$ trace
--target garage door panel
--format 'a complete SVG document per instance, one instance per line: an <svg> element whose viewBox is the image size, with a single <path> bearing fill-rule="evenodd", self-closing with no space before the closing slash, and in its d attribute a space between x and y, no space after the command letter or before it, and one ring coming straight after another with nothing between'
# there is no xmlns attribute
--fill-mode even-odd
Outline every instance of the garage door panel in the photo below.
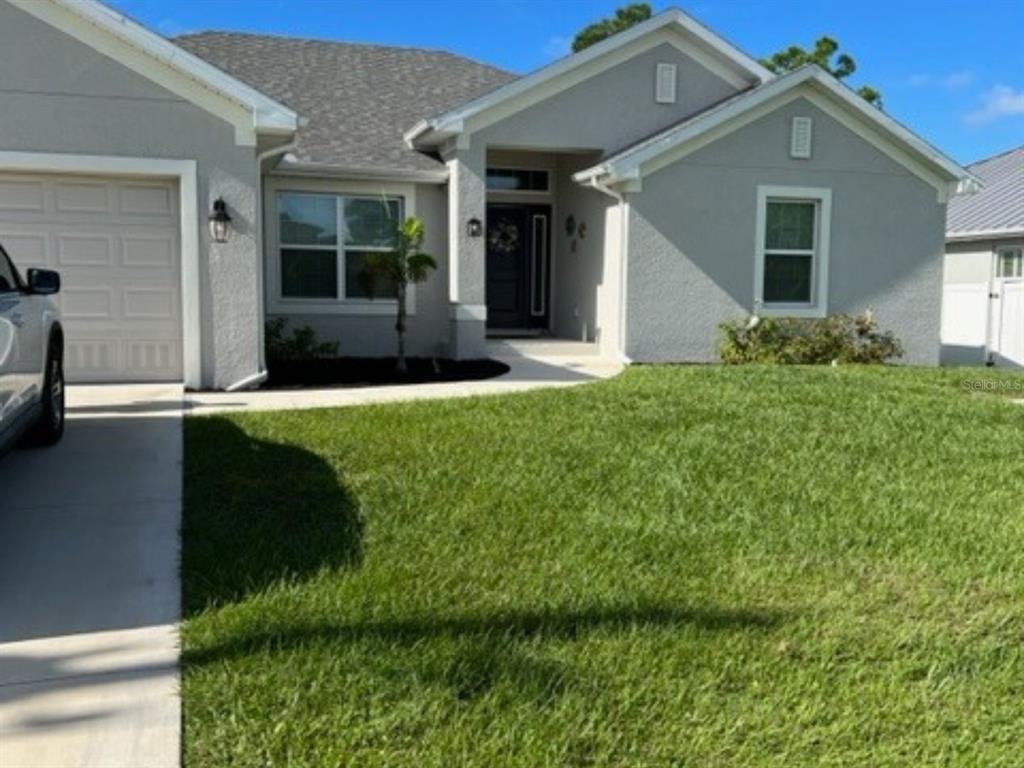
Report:
<svg viewBox="0 0 1024 768"><path fill-rule="evenodd" d="M9 228L5 227L0 232L0 240L7 251L19 266L23 264L27 267L51 267L54 263L49 237L44 231L14 231Z"/></svg>
<svg viewBox="0 0 1024 768"><path fill-rule="evenodd" d="M26 212L45 212L45 190L43 182L38 180L14 179L0 180L0 213L5 211Z"/></svg>
<svg viewBox="0 0 1024 768"><path fill-rule="evenodd" d="M60 270L63 288L56 301L64 314L67 374L70 381L180 381L182 369L180 259L176 186L170 181L55 177L0 176L0 239L19 268L43 266Z"/></svg>
<svg viewBox="0 0 1024 768"><path fill-rule="evenodd" d="M76 234L61 233L57 237L57 267L111 267L115 266L114 237L109 235L80 233Z"/></svg>
<svg viewBox="0 0 1024 768"><path fill-rule="evenodd" d="M55 209L57 213L94 213L107 214L112 213L112 192L110 184L99 182L69 182L55 184Z"/></svg>
<svg viewBox="0 0 1024 768"><path fill-rule="evenodd" d="M176 270L176 254L178 250L177 241L172 233L160 235L129 235L122 237L120 242L122 255L121 262L125 267L154 268L163 268L169 270Z"/></svg>
<svg viewBox="0 0 1024 768"><path fill-rule="evenodd" d="M175 196L172 189L165 185L126 184L121 186L119 190L119 206L121 213L131 216L154 216L163 217L176 216L175 203Z"/></svg>

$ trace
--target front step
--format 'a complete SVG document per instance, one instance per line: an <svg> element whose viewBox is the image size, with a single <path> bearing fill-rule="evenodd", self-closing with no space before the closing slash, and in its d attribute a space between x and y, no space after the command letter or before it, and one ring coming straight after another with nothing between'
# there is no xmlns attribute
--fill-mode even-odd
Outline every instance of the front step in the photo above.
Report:
<svg viewBox="0 0 1024 768"><path fill-rule="evenodd" d="M564 339L542 338L507 338L505 339L489 339L487 343L488 355L495 358L510 357L543 358L559 358L600 357L600 349L598 344Z"/></svg>

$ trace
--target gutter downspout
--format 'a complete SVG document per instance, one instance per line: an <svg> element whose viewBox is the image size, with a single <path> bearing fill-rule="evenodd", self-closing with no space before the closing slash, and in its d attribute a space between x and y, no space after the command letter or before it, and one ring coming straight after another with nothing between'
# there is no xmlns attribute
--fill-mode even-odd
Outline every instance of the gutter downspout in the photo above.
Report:
<svg viewBox="0 0 1024 768"><path fill-rule="evenodd" d="M263 225L264 211L262 166L265 160L294 150L298 141L294 140L270 149L256 155L257 170L256 201L256 233L258 240L257 255L258 259L257 282L259 316L258 331L258 368L257 372L234 383L225 388L225 392L233 392L257 387L268 378L265 356L265 267L265 234Z"/></svg>
<svg viewBox="0 0 1024 768"><path fill-rule="evenodd" d="M622 362L628 365L631 361L626 354L626 315L628 236L629 205L624 194L617 192L610 187L599 181L596 175L589 179L590 186L598 191L610 196L618 202L620 213L620 245L619 306L618 351Z"/></svg>

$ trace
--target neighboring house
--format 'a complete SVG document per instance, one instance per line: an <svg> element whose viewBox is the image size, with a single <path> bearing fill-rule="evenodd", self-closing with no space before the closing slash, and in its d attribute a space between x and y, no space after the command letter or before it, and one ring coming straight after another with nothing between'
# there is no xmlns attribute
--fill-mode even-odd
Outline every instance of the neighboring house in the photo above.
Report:
<svg viewBox="0 0 1024 768"><path fill-rule="evenodd" d="M385 355L393 352L393 300L367 297L360 275L366 252L388 247L397 218L415 213L427 223L426 249L439 257L440 270L414 291L409 343L412 355L485 356L488 334L540 333L595 342L604 354L637 361L714 361L718 323L749 314L815 316L873 308L881 324L902 338L909 363L937 363L944 223L948 198L974 183L966 171L817 67L775 77L750 57L676 9L522 78L443 52L211 32L168 41L93 0L0 0L0 237L19 265L47 264L64 272L69 374L76 380L182 380L190 387L231 388L255 384L264 373L262 330L267 317L285 316L339 342L342 355ZM222 199L231 218L230 238L216 243L205 221Z"/></svg>
<svg viewBox="0 0 1024 768"><path fill-rule="evenodd" d="M951 364L971 364L988 363L1024 368L1024 146L968 166L970 171L985 185L976 195L951 200L947 220L942 333L942 360Z"/></svg>

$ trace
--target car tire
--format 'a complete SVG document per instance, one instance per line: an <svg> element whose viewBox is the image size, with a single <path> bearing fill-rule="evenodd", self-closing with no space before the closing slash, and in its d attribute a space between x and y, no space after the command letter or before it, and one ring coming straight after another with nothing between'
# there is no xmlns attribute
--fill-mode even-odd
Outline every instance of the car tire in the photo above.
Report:
<svg viewBox="0 0 1024 768"><path fill-rule="evenodd" d="M31 443L38 446L48 446L56 444L63 436L65 420L65 384L63 366L63 350L60 338L54 335L50 341L47 358L43 390L41 401L42 411L38 420L32 429L29 438Z"/></svg>

